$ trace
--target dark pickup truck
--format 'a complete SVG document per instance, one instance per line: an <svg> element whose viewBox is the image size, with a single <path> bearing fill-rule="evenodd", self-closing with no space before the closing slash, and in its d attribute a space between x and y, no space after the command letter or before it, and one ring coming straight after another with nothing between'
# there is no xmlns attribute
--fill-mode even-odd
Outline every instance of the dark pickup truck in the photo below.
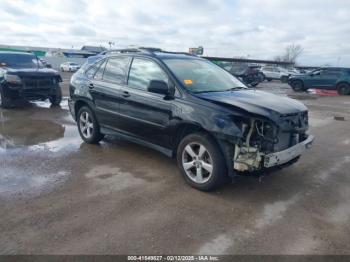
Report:
<svg viewBox="0 0 350 262"><path fill-rule="evenodd" d="M59 105L62 99L62 92L59 84L62 80L57 71L45 67L39 59L33 53L17 52L0 52L0 107L6 108L11 106L14 100L21 98L27 100L44 100L49 99L52 105Z"/></svg>

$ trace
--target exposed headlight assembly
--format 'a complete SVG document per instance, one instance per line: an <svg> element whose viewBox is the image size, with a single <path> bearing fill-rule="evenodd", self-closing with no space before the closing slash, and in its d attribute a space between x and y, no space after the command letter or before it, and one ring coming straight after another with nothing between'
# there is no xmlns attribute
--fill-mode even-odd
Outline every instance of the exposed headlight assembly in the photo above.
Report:
<svg viewBox="0 0 350 262"><path fill-rule="evenodd" d="M22 84L22 81L20 77L16 75L8 74L6 73L4 77L5 81L8 83L18 85Z"/></svg>

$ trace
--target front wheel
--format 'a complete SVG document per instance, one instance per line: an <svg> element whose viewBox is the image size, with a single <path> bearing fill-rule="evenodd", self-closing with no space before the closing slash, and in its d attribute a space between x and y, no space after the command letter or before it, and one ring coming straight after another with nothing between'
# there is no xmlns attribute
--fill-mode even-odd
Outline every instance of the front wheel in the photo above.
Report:
<svg viewBox="0 0 350 262"><path fill-rule="evenodd" d="M346 83L340 83L339 85L338 83L337 90L338 94L341 95L349 95L350 93L350 85Z"/></svg>
<svg viewBox="0 0 350 262"><path fill-rule="evenodd" d="M287 76L282 76L281 79L282 84L283 83L287 83L288 82L288 78L290 77Z"/></svg>
<svg viewBox="0 0 350 262"><path fill-rule="evenodd" d="M59 106L62 100L62 91L60 86L57 86L56 89L56 91L54 95L49 98L50 102L53 106Z"/></svg>
<svg viewBox="0 0 350 262"><path fill-rule="evenodd" d="M96 118L94 114L89 107L85 106L83 106L78 112L77 118L78 130L81 137L84 141L85 142L89 144L96 144L102 140L104 136L104 135L100 133L100 127Z"/></svg>
<svg viewBox="0 0 350 262"><path fill-rule="evenodd" d="M303 82L299 80L296 80L291 83L292 88L295 92L299 92L304 91L304 87Z"/></svg>
<svg viewBox="0 0 350 262"><path fill-rule="evenodd" d="M196 133L186 136L180 143L177 152L177 161L181 172L187 183L191 186L202 191L210 191L218 187L224 183L227 177L227 171L224 158L216 142L206 133Z"/></svg>
<svg viewBox="0 0 350 262"><path fill-rule="evenodd" d="M3 88L0 87L0 107L2 108L6 108L10 107L11 101L11 99L7 98L5 95Z"/></svg>

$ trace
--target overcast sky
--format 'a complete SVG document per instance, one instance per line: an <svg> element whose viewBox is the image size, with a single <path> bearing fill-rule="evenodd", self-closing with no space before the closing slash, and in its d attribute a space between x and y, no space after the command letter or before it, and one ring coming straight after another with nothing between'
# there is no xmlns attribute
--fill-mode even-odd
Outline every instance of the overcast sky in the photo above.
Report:
<svg viewBox="0 0 350 262"><path fill-rule="evenodd" d="M80 48L83 44L108 46L108 41L116 42L114 48L125 47L129 45L160 47L167 50L186 51L191 47L204 46L205 55L270 59L282 53L285 47L291 43L303 45L304 51L298 62L305 65L343 65L350 66L350 0L344 0L289 0L229 0L225 1L213 0L104 0L0 0L0 23L1 27L0 44L24 45L69 48Z"/></svg>

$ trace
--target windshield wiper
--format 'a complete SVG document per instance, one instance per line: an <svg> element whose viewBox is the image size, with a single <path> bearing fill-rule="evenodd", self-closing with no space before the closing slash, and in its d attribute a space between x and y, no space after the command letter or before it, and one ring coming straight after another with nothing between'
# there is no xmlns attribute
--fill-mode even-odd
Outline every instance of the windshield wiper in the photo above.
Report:
<svg viewBox="0 0 350 262"><path fill-rule="evenodd" d="M236 87L234 87L223 91L233 91L242 89L246 89L248 87L238 86Z"/></svg>

